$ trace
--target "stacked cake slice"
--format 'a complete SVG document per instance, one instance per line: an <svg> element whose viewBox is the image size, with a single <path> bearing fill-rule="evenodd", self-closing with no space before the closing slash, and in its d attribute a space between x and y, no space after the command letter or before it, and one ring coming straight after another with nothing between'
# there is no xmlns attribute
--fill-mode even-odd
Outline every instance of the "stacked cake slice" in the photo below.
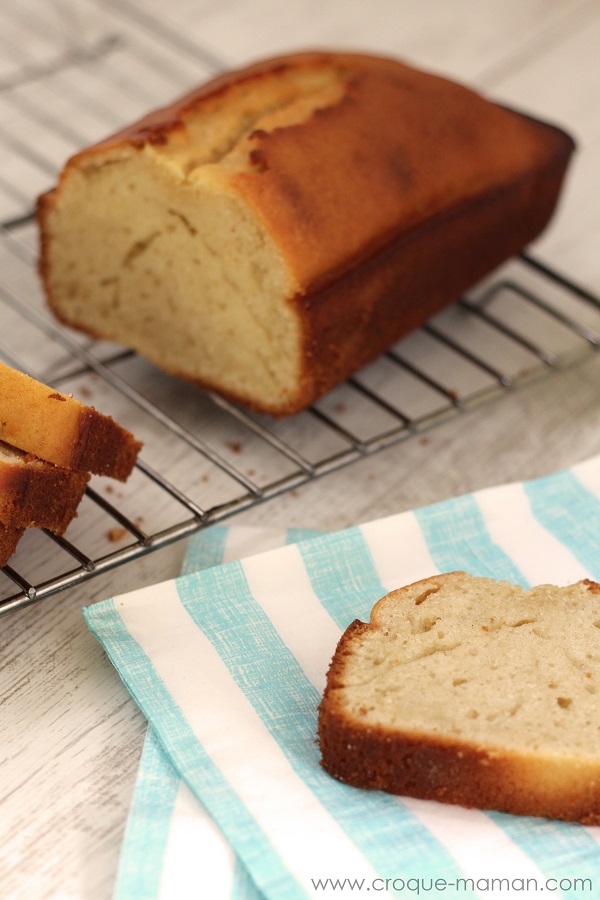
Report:
<svg viewBox="0 0 600 900"><path fill-rule="evenodd" d="M6 565L27 527L45 528L59 535L63 534L74 517L91 475L98 474L125 481L134 467L141 445L131 434L112 419L69 395L61 393L5 364L0 363L0 566Z"/></svg>

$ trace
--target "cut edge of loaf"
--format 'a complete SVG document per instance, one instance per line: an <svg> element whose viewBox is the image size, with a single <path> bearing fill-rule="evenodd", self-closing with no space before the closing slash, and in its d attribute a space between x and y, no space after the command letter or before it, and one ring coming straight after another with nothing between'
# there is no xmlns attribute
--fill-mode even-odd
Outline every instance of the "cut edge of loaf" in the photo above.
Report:
<svg viewBox="0 0 600 900"><path fill-rule="evenodd" d="M377 710L368 722L362 721L349 711L342 695L353 690L348 681L353 657L364 636L384 627L385 607L412 588L424 599L445 580L470 576L463 572L454 572L430 578L390 593L375 604L369 624L355 619L340 638L328 672L326 687L319 707L318 736L323 767L333 777L357 788L381 790L394 794L482 809L493 809L514 814L544 817L593 825L600 825L600 751L576 749L569 739L561 747L527 746L447 733L434 722L428 727L407 722L404 727L376 722ZM598 615L595 621L600 622L600 584L585 579L562 590L580 589L597 598ZM553 696L547 707L550 714L555 700L565 713L572 699ZM540 585L535 590L561 591L554 586ZM433 691L433 686L425 681L421 686L423 691ZM584 683L591 673L581 671ZM402 679L402 668L398 666L398 677ZM557 684L548 683L548 687L558 688ZM584 687L596 689L591 682Z"/></svg>
<svg viewBox="0 0 600 900"><path fill-rule="evenodd" d="M0 440L50 463L67 469L108 476L124 482L131 473L143 444L112 418L68 395L56 390L12 367L0 362Z"/></svg>
<svg viewBox="0 0 600 900"><path fill-rule="evenodd" d="M398 62L356 54L325 52L279 57L221 77L77 156L68 162L55 189L39 198L38 211L41 241L40 272L50 307L58 319L91 335L131 346L165 371L264 413L281 416L300 412L538 236L553 213L573 143L567 134L549 125L489 103L508 122L517 122L540 147L530 172L459 203L455 196L446 209L423 223L410 211L409 224L396 231L391 215L378 216L388 197L402 192L402 166L389 167L389 179L376 179L376 197L369 199L368 213L355 205L341 211L345 231L343 241L329 215L338 200L312 210L304 174L295 175L310 157L295 148L295 136L303 135L317 157L333 145L328 130L343 122L342 142L361 131L346 120L364 82L363 108L375 109L367 79L387 78L390 67L410 71ZM188 142L202 132L203 118L195 110L213 109L275 73L285 99L284 106L247 114L242 130L238 122L221 121L206 151L192 152ZM193 292L182 299L176 294L202 254L204 316L195 317ZM365 172L355 161L374 146L368 124L363 142L347 155L354 168L343 183L359 183ZM89 272L81 267L81 236L92 212L94 239ZM287 96L286 78L297 77L296 66L311 85L305 96ZM465 93L480 108L482 97L437 77L418 72L437 88ZM127 206L127 214L102 231L104 214L111 220L109 196ZM90 194L78 213L77 190L91 193L91 181L105 185L107 196ZM347 222L370 222L377 222L368 236ZM327 164L334 175L343 163L334 155ZM327 66L336 68L337 78L321 76ZM327 185L319 183L311 195L327 194ZM279 161L294 168L277 176ZM261 284L260 299L247 287ZM348 78L340 95L339 73ZM148 185L140 191L140 170ZM370 188L360 194L366 204ZM79 261L70 251L78 245ZM194 203L199 190L203 204Z"/></svg>

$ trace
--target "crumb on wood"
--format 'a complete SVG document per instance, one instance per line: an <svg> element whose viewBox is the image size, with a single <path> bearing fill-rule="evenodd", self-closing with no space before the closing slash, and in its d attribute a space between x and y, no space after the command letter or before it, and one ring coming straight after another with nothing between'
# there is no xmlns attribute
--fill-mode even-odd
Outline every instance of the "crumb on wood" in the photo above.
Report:
<svg viewBox="0 0 600 900"><path fill-rule="evenodd" d="M125 495L123 491L117 490L112 484L108 484L103 486L106 493L110 495L115 495L116 499L120 500L124 499Z"/></svg>
<svg viewBox="0 0 600 900"><path fill-rule="evenodd" d="M236 453L241 453L242 449L242 444L238 441L227 441L226 445L232 452Z"/></svg>
<svg viewBox="0 0 600 900"><path fill-rule="evenodd" d="M127 532L126 528L120 528L116 527L108 530L107 535L108 539L113 543L117 542L121 540L126 536Z"/></svg>

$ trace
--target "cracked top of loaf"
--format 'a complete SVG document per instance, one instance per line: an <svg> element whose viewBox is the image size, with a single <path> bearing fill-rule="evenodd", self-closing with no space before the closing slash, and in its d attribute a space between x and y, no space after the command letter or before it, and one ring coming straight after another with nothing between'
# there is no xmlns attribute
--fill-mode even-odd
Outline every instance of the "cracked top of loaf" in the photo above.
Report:
<svg viewBox="0 0 600 900"><path fill-rule="evenodd" d="M393 239L399 231L406 231L457 204L527 177L557 153L562 161L572 153L573 142L564 132L494 104L465 86L387 58L358 53L308 52L274 58L219 76L166 107L159 109L72 158L71 166L102 166L105 156L114 159L115 149L146 148L182 182L231 187L259 213L268 232L275 234L298 291L308 293L319 289Z"/></svg>
<svg viewBox="0 0 600 900"><path fill-rule="evenodd" d="M302 410L397 341L539 235L554 210L574 142L562 130L496 105L462 86L389 59L351 53L313 52L275 58L223 75L68 160L55 189L40 198L38 210L41 238L40 271L50 307L60 320L91 335L130 346L168 372L262 412L288 416Z"/></svg>

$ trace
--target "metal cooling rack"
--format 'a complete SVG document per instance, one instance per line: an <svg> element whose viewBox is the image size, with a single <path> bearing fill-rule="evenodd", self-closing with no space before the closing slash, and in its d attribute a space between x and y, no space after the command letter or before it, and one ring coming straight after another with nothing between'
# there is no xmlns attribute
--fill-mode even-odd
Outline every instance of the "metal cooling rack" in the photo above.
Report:
<svg viewBox="0 0 600 900"><path fill-rule="evenodd" d="M11 26L0 30L0 213L0 358L112 415L145 443L139 464L126 485L93 478L77 515L63 539L36 529L28 529L9 565L0 574L0 614L24 606L74 585L399 442L422 435L429 428L583 359L600 345L600 299L528 256L515 259L301 415L277 422L246 411L214 395L198 391L156 370L151 364L118 346L90 341L56 324L46 312L36 273L37 237L32 214L33 197L53 183L56 172L70 153L195 84L218 66L218 60L163 29L134 3L78 2L81 19L64 29L66 3L26 0L3 14ZM24 32L37 35L34 59L25 61L7 46L11 39L17 45Z"/></svg>

